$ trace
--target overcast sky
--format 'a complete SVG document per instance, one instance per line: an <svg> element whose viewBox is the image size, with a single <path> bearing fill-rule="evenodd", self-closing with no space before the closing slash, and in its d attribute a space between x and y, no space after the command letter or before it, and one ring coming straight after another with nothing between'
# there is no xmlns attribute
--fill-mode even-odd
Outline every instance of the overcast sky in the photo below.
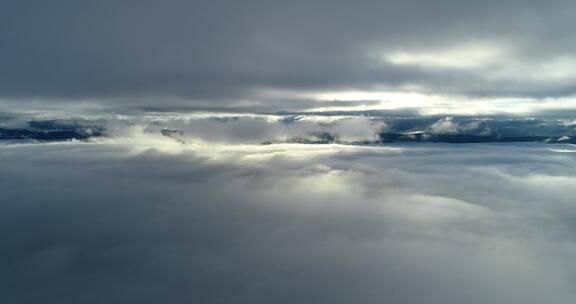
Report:
<svg viewBox="0 0 576 304"><path fill-rule="evenodd" d="M148 303L251 304L516 304L570 304L576 299L576 30L576 1L570 0L135 0L0 0L0 304L144 304Z"/></svg>
<svg viewBox="0 0 576 304"><path fill-rule="evenodd" d="M7 1L0 3L0 99L9 104L35 101L41 104L88 101L107 105L220 107L245 105L283 109L310 108L313 101L326 99L351 100L384 100L389 107L426 106L465 107L472 100L479 100L484 109L514 107L523 102L533 104L561 100L560 106L573 107L572 95L576 92L576 34L573 29L576 2L568 0L537 1L503 0L470 1L448 0L361 0L357 1L321 0L268 1L102 0ZM390 93L414 93L418 95L399 97ZM560 107L557 101L548 107Z"/></svg>

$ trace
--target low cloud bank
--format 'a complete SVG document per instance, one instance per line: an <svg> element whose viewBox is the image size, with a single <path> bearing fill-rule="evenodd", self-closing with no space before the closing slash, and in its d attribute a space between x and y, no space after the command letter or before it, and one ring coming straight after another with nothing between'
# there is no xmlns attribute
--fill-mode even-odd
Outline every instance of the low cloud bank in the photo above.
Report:
<svg viewBox="0 0 576 304"><path fill-rule="evenodd" d="M215 113L149 113L145 115L107 115L79 116L75 119L56 117L41 117L9 115L0 118L0 139L9 140L59 140L74 139L83 140L100 137L130 137L137 133L163 135L182 142L197 140L212 142L238 144L287 143L374 143L397 142L437 142L460 143L491 142L525 142L576 143L576 121L569 119L543 118L438 116L402 116L364 115L360 114L348 115L328 112L311 114L237 114Z"/></svg>
<svg viewBox="0 0 576 304"><path fill-rule="evenodd" d="M111 141L98 144L68 143L0 145L0 224L1 251L0 302L17 303L281 303L570 303L576 299L574 257L576 253L574 214L576 151L572 145L513 144L491 145L397 145L390 147L323 145L183 145L165 137L139 144Z"/></svg>

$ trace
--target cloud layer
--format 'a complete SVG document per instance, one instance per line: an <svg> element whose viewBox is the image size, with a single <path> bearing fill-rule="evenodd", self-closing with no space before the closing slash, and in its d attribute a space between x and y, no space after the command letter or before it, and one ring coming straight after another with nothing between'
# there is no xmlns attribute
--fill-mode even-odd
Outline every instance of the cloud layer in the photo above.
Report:
<svg viewBox="0 0 576 304"><path fill-rule="evenodd" d="M523 142L576 143L576 121L568 118L538 117L529 118L509 116L423 116L389 112L326 112L304 113L248 114L196 112L192 113L140 112L136 114L124 115L98 113L73 115L69 113L61 114L6 113L0 117L0 140L21 140L25 141L42 140L97 140L101 137L130 140L134 137L165 136L182 143L190 143L196 141L211 143L248 144L264 144L293 142L304 143L322 143L377 144L393 142L437 142L460 143L489 142Z"/></svg>
<svg viewBox="0 0 576 304"><path fill-rule="evenodd" d="M572 146L549 146L537 144L450 146L438 145L371 147L328 145L211 145L185 146L166 138L145 140L141 138L130 143L107 142L99 144L72 143L0 146L2 203L0 207L1 269L0 300L11 303L159 303L199 302L204 303L445 303L450 302L483 303L567 303L576 299L574 257L576 253L573 198L576 181L573 176L575 151Z"/></svg>
<svg viewBox="0 0 576 304"><path fill-rule="evenodd" d="M0 9L0 303L82 303L329 304L572 303L576 300L576 209L573 202L576 195L576 41L573 1L489 0L291 0L163 0L3 0Z"/></svg>
<svg viewBox="0 0 576 304"><path fill-rule="evenodd" d="M40 97L44 102L63 100L90 100L111 105L183 106L212 107L248 105L294 109L315 100L318 94L355 91L368 92L418 92L443 96L459 95L460 104L473 97L499 98L504 97L540 99L571 96L575 93L574 78L576 40L573 30L574 1L558 0L544 2L511 0L499 1L414 0L358 1L271 1L249 0L232 3L228 1L179 0L157 1L78 1L60 0L48 2L34 1L3 1L0 17L1 57L0 90L3 100L24 101Z"/></svg>

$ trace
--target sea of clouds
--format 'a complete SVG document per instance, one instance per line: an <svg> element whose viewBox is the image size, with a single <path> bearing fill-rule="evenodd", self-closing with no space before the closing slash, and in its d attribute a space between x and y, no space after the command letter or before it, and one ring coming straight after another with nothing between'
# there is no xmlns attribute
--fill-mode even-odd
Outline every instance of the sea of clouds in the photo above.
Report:
<svg viewBox="0 0 576 304"><path fill-rule="evenodd" d="M0 302L5 303L379 303L570 303L576 299L576 222L576 148L570 144L547 145L542 143L490 144L391 144L374 146L327 144L257 144L193 141L182 143L172 138L138 131L130 136L107 137L95 142L15 143L0 145L0 270Z"/></svg>

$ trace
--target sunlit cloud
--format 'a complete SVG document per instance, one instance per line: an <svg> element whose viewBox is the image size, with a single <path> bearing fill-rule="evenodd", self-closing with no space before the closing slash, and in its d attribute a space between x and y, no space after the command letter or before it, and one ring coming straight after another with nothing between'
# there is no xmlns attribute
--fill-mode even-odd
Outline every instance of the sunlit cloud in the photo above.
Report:
<svg viewBox="0 0 576 304"><path fill-rule="evenodd" d="M0 23L0 304L93 304L97 303L304 304L568 304L576 301L576 37L574 33L576 1L460 0L301 0L279 1L245 0L86 0L3 0Z"/></svg>
<svg viewBox="0 0 576 304"><path fill-rule="evenodd" d="M450 299L474 299L473 303L534 300L561 303L574 299L573 280L576 268L569 266L576 249L572 236L575 229L569 214L573 213L574 160L570 153L558 153L540 145L419 145L394 148L291 144L269 145L186 145L178 152L162 150L160 141L142 141L140 146L148 149L134 149L136 142L106 141L96 143L33 144L0 146L2 199L0 216L7 229L2 229L4 259L0 261L14 282L28 286L51 286L35 290L46 300L57 299L64 293L71 299L92 297L90 290L113 289L118 284L135 286L120 293L104 293L97 298L112 301L119 299L200 299L207 304L240 297L276 301L278 290L301 293L314 286L315 302L338 303L337 299L368 294L379 301L426 303L444 303ZM141 290L150 285L140 277L157 278L155 293L142 295ZM413 284L433 287L422 291L426 300L414 299ZM97 268L73 267L78 259ZM216 291L205 293L205 284L216 284ZM173 285L166 277L178 277L181 284ZM382 284L394 286L394 293L382 289ZM82 289L59 288L77 283ZM472 290L453 289L463 283ZM511 282L522 293L509 291ZM52 277L48 283L37 275ZM264 288L250 289L253 284Z"/></svg>
<svg viewBox="0 0 576 304"><path fill-rule="evenodd" d="M384 55L385 60L395 65L411 65L424 67L454 69L467 69L484 67L494 63L506 52L495 45L464 45L441 50L409 52L411 51L396 51Z"/></svg>

